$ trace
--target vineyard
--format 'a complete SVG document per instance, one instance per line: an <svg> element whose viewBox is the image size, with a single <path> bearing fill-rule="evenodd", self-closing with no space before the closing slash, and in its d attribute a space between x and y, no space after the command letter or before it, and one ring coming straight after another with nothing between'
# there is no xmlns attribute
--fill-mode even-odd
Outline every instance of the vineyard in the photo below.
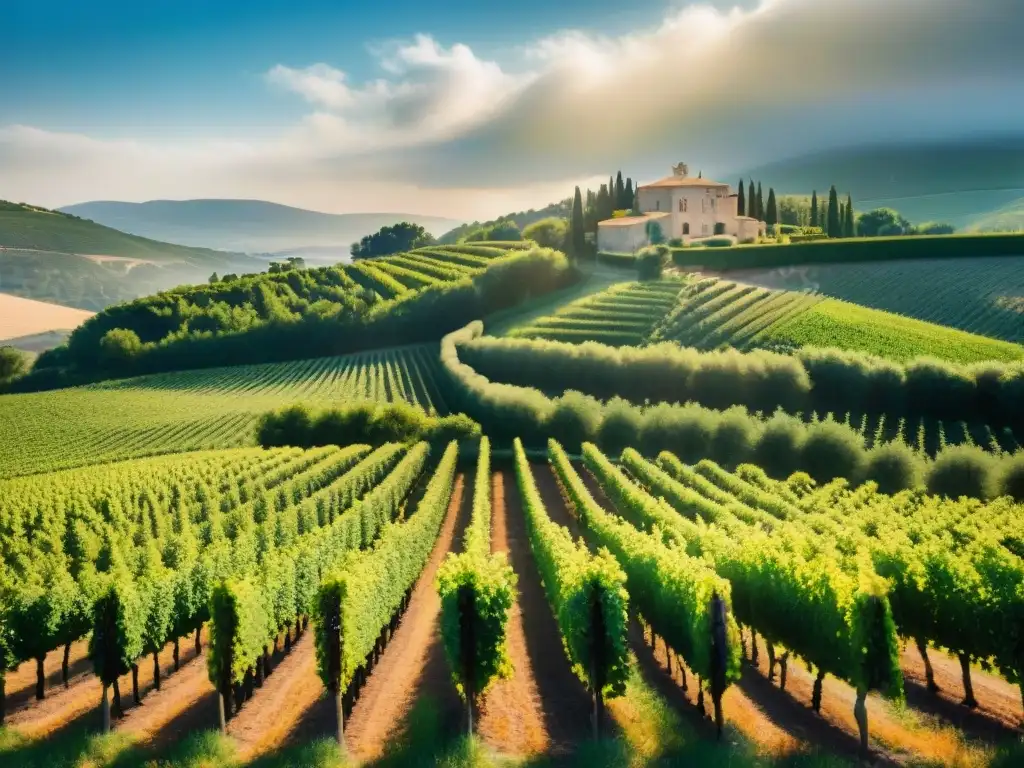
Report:
<svg viewBox="0 0 1024 768"><path fill-rule="evenodd" d="M745 349L767 346L775 348L830 347L860 351L900 361L928 356L959 363L966 363L989 360L1010 361L1024 358L1024 349L1018 345L870 308L833 299L805 291L778 290L713 278L703 278L687 287L673 312L653 336L652 341L670 341L699 349L730 347ZM907 295L904 282L901 286L901 295Z"/></svg>
<svg viewBox="0 0 1024 768"><path fill-rule="evenodd" d="M430 413L447 414L447 408L438 388L436 350L421 346L294 362L168 373L45 393L0 397L0 433L19 436L0 445L0 477L18 475L155 454L254 445L256 419L264 411L297 402L326 406L357 401L408 402Z"/></svg>
<svg viewBox="0 0 1024 768"><path fill-rule="evenodd" d="M0 551L4 605L0 650L7 679L5 711L12 729L39 733L62 712L95 712L98 726L129 734L188 715L189 728L223 730L251 757L276 747L278 737L251 732L270 715L284 743L314 733L340 740L357 756L380 754L376 740L401 724L369 720L391 697L462 695L461 710L440 710L455 729L478 731L501 752L519 737L497 725L505 706L529 721L550 695L577 718L568 738L576 744L610 733L635 760L651 758L653 717L669 754L708 742L742 766L745 753L775 750L771 728L750 721L752 711L774 712L788 699L811 705L801 720L827 722L850 742L847 751L941 762L945 734L895 714L922 668L927 698L947 702L955 669L966 709L986 717L1007 704L1009 685L1019 681L1024 529L1018 507L1008 502L947 501L915 493L885 494L839 480L819 485L803 474L778 482L750 464L730 472L707 460L688 466L666 451L651 462L629 447L615 461L588 443L577 460L550 440L546 464L528 456L521 441L497 453L483 437L477 451L412 445L216 450L139 459L0 481ZM448 675L426 677L428 690L411 694L416 673L387 674L443 649ZM552 662L558 666L559 693L536 675ZM520 615L543 632L522 645ZM984 742L963 749L976 760L996 756ZM270 713L282 696L297 696L299 708ZM6 740L0 751L17 762L22 742ZM528 702L510 681L545 692ZM977 661L992 665L1006 683L976 669ZM821 747L837 737L809 736ZM402 722L416 709L392 713Z"/></svg>
<svg viewBox="0 0 1024 768"><path fill-rule="evenodd" d="M791 270L753 271L742 274L743 281L775 289L804 290L809 287L822 294L846 301L993 338L1018 343L1024 342L1020 302L1024 292L1024 257L891 262L881 264L855 263L828 265L810 265Z"/></svg>
<svg viewBox="0 0 1024 768"><path fill-rule="evenodd" d="M552 315L537 318L524 325L512 328L507 335L514 337L547 339L571 342L596 341L617 346L641 344L656 325L675 304L682 282L668 279L652 283L626 283L614 285L603 291L567 304Z"/></svg>

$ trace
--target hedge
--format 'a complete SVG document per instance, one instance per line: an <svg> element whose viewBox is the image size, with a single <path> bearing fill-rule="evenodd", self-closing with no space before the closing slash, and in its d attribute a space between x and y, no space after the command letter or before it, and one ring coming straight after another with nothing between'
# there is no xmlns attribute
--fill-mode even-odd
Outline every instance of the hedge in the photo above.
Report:
<svg viewBox="0 0 1024 768"><path fill-rule="evenodd" d="M833 263L921 259L1010 256L1024 256L1024 234L966 234L960 235L876 237L792 243L785 245L741 246L710 250L682 248L672 248L673 263L681 267L698 267L720 271L819 263L826 264Z"/></svg>

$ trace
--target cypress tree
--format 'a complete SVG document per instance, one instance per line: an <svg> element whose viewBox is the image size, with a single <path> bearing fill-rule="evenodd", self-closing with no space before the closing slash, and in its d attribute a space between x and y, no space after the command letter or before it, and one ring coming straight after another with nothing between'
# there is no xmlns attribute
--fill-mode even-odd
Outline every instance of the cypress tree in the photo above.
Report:
<svg viewBox="0 0 1024 768"><path fill-rule="evenodd" d="M580 258L584 252L585 244L585 236L582 198L579 186L575 188L570 229L570 257L576 259Z"/></svg>
<svg viewBox="0 0 1024 768"><path fill-rule="evenodd" d="M840 237L842 233L840 213L837 192L834 184L830 189L827 213L826 230L826 234L831 238L836 238Z"/></svg>
<svg viewBox="0 0 1024 768"><path fill-rule="evenodd" d="M851 196L848 194L845 207L844 230L844 236L848 238L852 238L856 236L856 231L855 220Z"/></svg>
<svg viewBox="0 0 1024 768"><path fill-rule="evenodd" d="M774 229L778 223L778 212L776 196L773 188L770 188L768 197L765 221L769 228Z"/></svg>
<svg viewBox="0 0 1024 768"><path fill-rule="evenodd" d="M616 210L626 208L625 195L625 190L624 183L621 171L617 173L615 184L615 193L614 197Z"/></svg>
<svg viewBox="0 0 1024 768"><path fill-rule="evenodd" d="M765 214L766 214L761 182L758 182L757 187L757 209L758 213L757 218L762 221L765 219Z"/></svg>
<svg viewBox="0 0 1024 768"><path fill-rule="evenodd" d="M627 178L626 182L624 199L622 207L625 208L631 208L634 200L634 187L632 178Z"/></svg>
<svg viewBox="0 0 1024 768"><path fill-rule="evenodd" d="M601 221L611 218L613 208L606 185L602 184L597 194L595 206L597 211L598 220Z"/></svg>
<svg viewBox="0 0 1024 768"><path fill-rule="evenodd" d="M737 212L739 216L746 216L745 189L741 178L738 188L738 193Z"/></svg>
<svg viewBox="0 0 1024 768"><path fill-rule="evenodd" d="M820 226L819 207L816 190L813 190L810 206L810 227L816 227Z"/></svg>
<svg viewBox="0 0 1024 768"><path fill-rule="evenodd" d="M750 180L748 189L747 204L748 215L755 219L759 219L756 203L756 194L753 180Z"/></svg>

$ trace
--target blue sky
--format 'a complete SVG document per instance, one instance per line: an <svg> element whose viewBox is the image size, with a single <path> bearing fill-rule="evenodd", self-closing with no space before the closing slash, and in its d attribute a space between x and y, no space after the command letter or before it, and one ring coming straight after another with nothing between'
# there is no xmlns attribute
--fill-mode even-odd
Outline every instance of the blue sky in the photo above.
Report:
<svg viewBox="0 0 1024 768"><path fill-rule="evenodd" d="M390 210L473 218L541 205L619 168L641 179L665 174L670 163L682 160L725 178L749 166L852 143L958 137L967 134L1024 131L1024 19L1019 0L689 0L480 0L352 2L341 0L176 0L1 0L4 31L0 68L0 197L55 206L95 199L254 197L327 211Z"/></svg>

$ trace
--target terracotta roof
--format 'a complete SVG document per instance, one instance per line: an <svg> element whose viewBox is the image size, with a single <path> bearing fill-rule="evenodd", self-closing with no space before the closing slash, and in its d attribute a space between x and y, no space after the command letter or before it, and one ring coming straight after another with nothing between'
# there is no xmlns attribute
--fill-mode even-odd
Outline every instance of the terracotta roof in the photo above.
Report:
<svg viewBox="0 0 1024 768"><path fill-rule="evenodd" d="M610 226L614 227L633 226L645 223L650 220L660 219L670 215L668 212L659 212L655 211L636 216L615 218L599 221L597 226Z"/></svg>
<svg viewBox="0 0 1024 768"><path fill-rule="evenodd" d="M653 183L640 186L639 189L654 188L688 187L729 188L728 184L701 178L693 177L689 177L669 176Z"/></svg>

